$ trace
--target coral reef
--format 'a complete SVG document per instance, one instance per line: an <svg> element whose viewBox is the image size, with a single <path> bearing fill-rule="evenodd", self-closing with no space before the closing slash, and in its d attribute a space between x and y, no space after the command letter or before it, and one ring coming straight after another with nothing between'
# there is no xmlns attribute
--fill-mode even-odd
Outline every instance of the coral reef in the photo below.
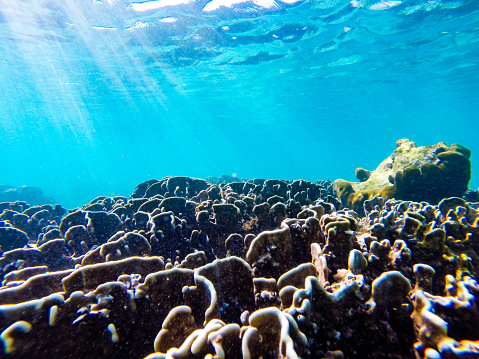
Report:
<svg viewBox="0 0 479 359"><path fill-rule="evenodd" d="M441 199L448 197L461 197L466 193L471 175L471 167L469 159L471 154L470 150L460 145L456 144L449 146L441 142L431 146L417 146L415 142L403 138L396 143L397 147L390 156L383 161L373 172L358 167L354 173L360 182L351 182L339 179L334 182L334 190L344 206L351 208L358 212L362 212L363 202L377 196L387 199L392 198L437 204Z"/></svg>
<svg viewBox="0 0 479 359"><path fill-rule="evenodd" d="M1 206L1 202L10 202L21 201L27 203L31 205L37 205L50 204L55 202L53 198L45 196L40 188L31 186L22 186L17 188L8 185L0 184L0 208Z"/></svg>
<svg viewBox="0 0 479 359"><path fill-rule="evenodd" d="M479 267L479 204L454 196L431 202L368 196L359 211L340 207L340 203L331 196L331 182L263 180L220 180L214 183L189 177L167 177L138 184L131 197L97 197L90 203L69 213L59 206L30 206L24 202L5 202L0 215L0 356L7 358L96 358L109 357L157 359L162 358L245 358L470 358L479 356L479 285L476 280ZM463 148L450 146L448 152L468 154ZM358 176L365 179L376 174L358 170Z"/></svg>

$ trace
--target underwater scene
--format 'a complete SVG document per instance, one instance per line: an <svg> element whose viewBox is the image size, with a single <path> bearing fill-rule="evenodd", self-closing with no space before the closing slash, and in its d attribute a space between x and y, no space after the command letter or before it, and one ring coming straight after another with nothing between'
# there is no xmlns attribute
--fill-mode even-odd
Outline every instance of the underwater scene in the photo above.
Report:
<svg viewBox="0 0 479 359"><path fill-rule="evenodd" d="M0 0L0 359L82 359L113 358L144 359L338 359L351 358L396 359L479 358L479 159L479 2L475 0L61 0Z"/></svg>

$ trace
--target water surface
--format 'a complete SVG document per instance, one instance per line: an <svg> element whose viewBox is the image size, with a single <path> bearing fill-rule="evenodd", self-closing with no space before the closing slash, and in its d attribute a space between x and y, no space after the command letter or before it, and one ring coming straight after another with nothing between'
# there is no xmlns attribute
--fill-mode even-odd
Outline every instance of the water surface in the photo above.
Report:
<svg viewBox="0 0 479 359"><path fill-rule="evenodd" d="M2 154L1 184L38 186L64 206L73 207L88 202L97 195L129 195L137 183L174 174L201 177L237 174L239 178L269 178L318 180L342 178L353 181L355 167L373 169L394 150L396 139L409 138L422 146L439 142L460 143L472 150L473 176L469 187L477 189L479 110L479 3L475 1L334 1L216 0L208 1L174 0L146 1L0 0L0 150Z"/></svg>

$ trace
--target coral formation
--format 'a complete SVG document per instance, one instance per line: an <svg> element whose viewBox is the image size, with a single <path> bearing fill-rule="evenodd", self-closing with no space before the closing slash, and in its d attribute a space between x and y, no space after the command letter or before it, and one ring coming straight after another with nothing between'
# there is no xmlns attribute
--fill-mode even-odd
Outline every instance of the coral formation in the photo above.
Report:
<svg viewBox="0 0 479 359"><path fill-rule="evenodd" d="M8 185L0 184L0 202L14 202L19 201L27 203L31 205L42 205L47 204L54 203L53 199L44 195L42 190L38 187L26 186L22 186L17 188Z"/></svg>
<svg viewBox="0 0 479 359"><path fill-rule="evenodd" d="M442 142L429 146L417 146L415 142L406 139L402 139L396 142L397 147L390 156L383 161L374 171L369 171L362 168L357 168L355 173L360 182L351 182L339 179L334 182L334 189L343 205L362 213L362 207L364 202L378 196L387 199L392 198L437 204L441 199L448 197L461 197L466 193L471 175L471 167L469 159L471 154L470 150L460 145L456 144L449 146Z"/></svg>
<svg viewBox="0 0 479 359"><path fill-rule="evenodd" d="M479 286L475 279L479 269L479 205L458 197L445 198L436 203L380 197L367 197L360 212L343 207L331 195L331 182L260 180L242 181L225 178L214 183L187 177L168 177L139 184L131 197L97 197L88 204L69 213L59 206L31 206L22 202L5 202L0 215L0 356L7 358L84 358L119 357L156 359L163 358L412 358L470 358L479 356ZM464 148L451 146L441 160L469 154ZM357 174L366 182L378 174L360 169Z"/></svg>

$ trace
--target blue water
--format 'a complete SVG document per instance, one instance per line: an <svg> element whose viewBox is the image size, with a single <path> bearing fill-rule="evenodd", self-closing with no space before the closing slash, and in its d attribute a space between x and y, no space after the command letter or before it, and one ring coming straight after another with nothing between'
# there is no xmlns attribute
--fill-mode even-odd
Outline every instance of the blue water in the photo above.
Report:
<svg viewBox="0 0 479 359"><path fill-rule="evenodd" d="M240 178L269 178L317 180L342 178L353 181L355 167L373 169L394 150L397 139L408 138L420 145L431 145L438 142L459 143L472 150L472 189L479 187L479 2L475 0L441 1L296 1L263 0L247 1L211 1L165 0L141 2L114 0L0 0L0 145L1 161L0 184L37 186L67 208L81 205L100 195L129 195L137 184L148 179L174 175L201 177L236 174Z"/></svg>

